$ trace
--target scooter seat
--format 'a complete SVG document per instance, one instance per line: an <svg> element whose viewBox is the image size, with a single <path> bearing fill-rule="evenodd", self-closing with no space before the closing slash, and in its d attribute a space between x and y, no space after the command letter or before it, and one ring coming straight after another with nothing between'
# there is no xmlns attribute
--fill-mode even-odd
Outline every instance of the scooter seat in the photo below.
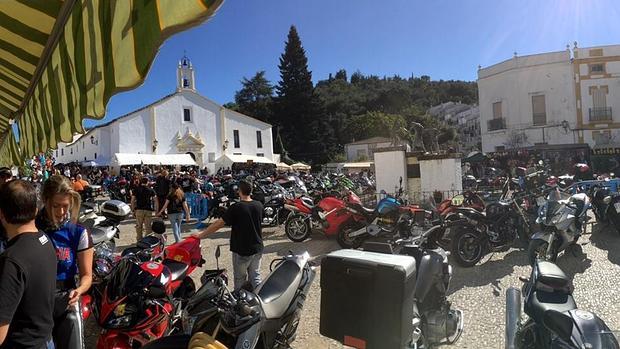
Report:
<svg viewBox="0 0 620 349"><path fill-rule="evenodd" d="M557 291L561 291L568 292L571 288L571 281L569 277L555 264L551 262L547 261L543 261L539 260L536 265L538 272L537 281L547 286L552 288Z"/></svg>
<svg viewBox="0 0 620 349"><path fill-rule="evenodd" d="M141 249L151 249L155 248L159 243L160 245L160 239L157 237L149 235L149 236L144 237L139 241L137 242L136 246Z"/></svg>
<svg viewBox="0 0 620 349"><path fill-rule="evenodd" d="M262 307L267 319L274 319L283 316L294 297L298 288L302 275L299 265L293 261L288 260L283 262L268 276L266 280L258 286L256 293L262 302Z"/></svg>
<svg viewBox="0 0 620 349"><path fill-rule="evenodd" d="M186 277L189 267L187 264L168 259L166 259L161 263L168 268L171 274L171 278L173 281L180 280Z"/></svg>
<svg viewBox="0 0 620 349"><path fill-rule="evenodd" d="M577 307L573 298L572 295L561 292L549 292L534 290L531 298L531 302L529 308L526 301L525 310L527 314L535 319L543 319L544 314L549 310L552 310L560 312L565 312L571 310L578 308Z"/></svg>

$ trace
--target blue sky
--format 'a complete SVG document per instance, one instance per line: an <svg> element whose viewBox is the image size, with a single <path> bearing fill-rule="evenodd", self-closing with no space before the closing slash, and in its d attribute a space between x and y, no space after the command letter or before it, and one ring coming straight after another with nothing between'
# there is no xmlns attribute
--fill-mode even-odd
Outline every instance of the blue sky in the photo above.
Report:
<svg viewBox="0 0 620 349"><path fill-rule="evenodd" d="M265 70L269 79L275 84L279 80L278 63L290 25L296 25L308 57L314 81L327 78L328 74L343 68L351 73L358 69L365 74L410 76L429 75L434 79L476 80L477 65L488 66L509 58L516 52L521 55L566 49L566 44L577 41L581 47L620 43L620 2L615 0L380 0L227 0L212 20L195 28L172 37L160 49L145 83L140 88L112 97L105 120L110 120L147 104L175 90L176 65L185 50L195 66L198 92L222 104L233 100L242 78L252 76L256 71ZM87 121L88 126L98 121Z"/></svg>

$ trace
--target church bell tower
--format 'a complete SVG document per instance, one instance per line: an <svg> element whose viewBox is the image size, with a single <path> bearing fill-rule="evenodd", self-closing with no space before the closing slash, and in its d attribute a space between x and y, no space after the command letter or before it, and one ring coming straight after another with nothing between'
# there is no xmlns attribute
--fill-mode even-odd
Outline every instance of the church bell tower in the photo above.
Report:
<svg viewBox="0 0 620 349"><path fill-rule="evenodd" d="M185 54L179 62L177 70L177 90L191 90L195 91L195 77L193 67L191 62Z"/></svg>

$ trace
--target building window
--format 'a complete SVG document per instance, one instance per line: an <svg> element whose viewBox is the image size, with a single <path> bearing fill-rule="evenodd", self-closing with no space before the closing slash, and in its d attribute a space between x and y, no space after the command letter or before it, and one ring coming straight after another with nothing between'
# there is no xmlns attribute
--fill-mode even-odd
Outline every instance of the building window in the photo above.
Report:
<svg viewBox="0 0 620 349"><path fill-rule="evenodd" d="M501 102L496 102L492 104L493 112L493 119L498 119L502 118L502 102L500 101Z"/></svg>
<svg viewBox="0 0 620 349"><path fill-rule="evenodd" d="M234 148L240 148L240 143L239 132L238 130L234 130L233 132L234 140Z"/></svg>
<svg viewBox="0 0 620 349"><path fill-rule="evenodd" d="M609 90L608 86L591 86L590 89L590 93L592 96L593 107L589 111L590 121L612 121L612 111L611 107L608 107L606 101Z"/></svg>
<svg viewBox="0 0 620 349"><path fill-rule="evenodd" d="M64 156L64 149L65 148L61 149L61 156Z"/></svg>
<svg viewBox="0 0 620 349"><path fill-rule="evenodd" d="M187 78L183 78L183 87L185 88L189 88L189 80Z"/></svg>
<svg viewBox="0 0 620 349"><path fill-rule="evenodd" d="M242 153L238 152L234 153L232 154L234 155L242 155Z"/></svg>
<svg viewBox="0 0 620 349"><path fill-rule="evenodd" d="M264 157L265 156L264 153L257 153L256 156L259 157Z"/></svg>
<svg viewBox="0 0 620 349"><path fill-rule="evenodd" d="M94 158L96 161L97 157L97 153L94 153Z"/></svg>
<svg viewBox="0 0 620 349"><path fill-rule="evenodd" d="M605 72L605 68L604 64L600 63L602 64L593 64L589 65L589 70L590 74L604 74Z"/></svg>
<svg viewBox="0 0 620 349"><path fill-rule="evenodd" d="M57 159L58 155L58 150L56 150L55 152L55 156Z"/></svg>
<svg viewBox="0 0 620 349"><path fill-rule="evenodd" d="M184 108L183 111L183 121L186 122L191 122L191 110L188 108Z"/></svg>
<svg viewBox="0 0 620 349"><path fill-rule="evenodd" d="M84 141L82 142L83 148L84 150L85 148L85 142Z"/></svg>
<svg viewBox="0 0 620 349"><path fill-rule="evenodd" d="M70 153L72 156L73 152L73 148L70 149Z"/></svg>
<svg viewBox="0 0 620 349"><path fill-rule="evenodd" d="M87 161L87 159L88 158L84 157L84 161Z"/></svg>
<svg viewBox="0 0 620 349"><path fill-rule="evenodd" d="M540 126L546 124L546 104L544 95L536 95L532 97L533 122L533 126Z"/></svg>
<svg viewBox="0 0 620 349"><path fill-rule="evenodd" d="M262 142L262 133L259 129L259 131L256 131L257 143L257 148L261 148L263 147Z"/></svg>

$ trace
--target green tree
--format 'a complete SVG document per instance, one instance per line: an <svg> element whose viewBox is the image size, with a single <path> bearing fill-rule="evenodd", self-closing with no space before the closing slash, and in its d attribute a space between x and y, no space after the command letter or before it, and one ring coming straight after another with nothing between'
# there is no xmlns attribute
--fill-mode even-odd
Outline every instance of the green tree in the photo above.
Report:
<svg viewBox="0 0 620 349"><path fill-rule="evenodd" d="M326 123L322 111L321 100L315 96L311 73L308 69L308 62L305 51L295 27L291 26L288 35L284 51L279 60L280 80L276 88L277 96L273 121L276 125L280 126L281 134L284 143L290 151L292 157L311 162L325 156L325 131Z"/></svg>
<svg viewBox="0 0 620 349"><path fill-rule="evenodd" d="M265 71L259 71L250 79L244 77L241 82L242 86L241 90L237 91L235 95L235 102L237 106L237 110L242 113L266 122L271 122L272 110L272 100L274 88L271 84L265 77Z"/></svg>

